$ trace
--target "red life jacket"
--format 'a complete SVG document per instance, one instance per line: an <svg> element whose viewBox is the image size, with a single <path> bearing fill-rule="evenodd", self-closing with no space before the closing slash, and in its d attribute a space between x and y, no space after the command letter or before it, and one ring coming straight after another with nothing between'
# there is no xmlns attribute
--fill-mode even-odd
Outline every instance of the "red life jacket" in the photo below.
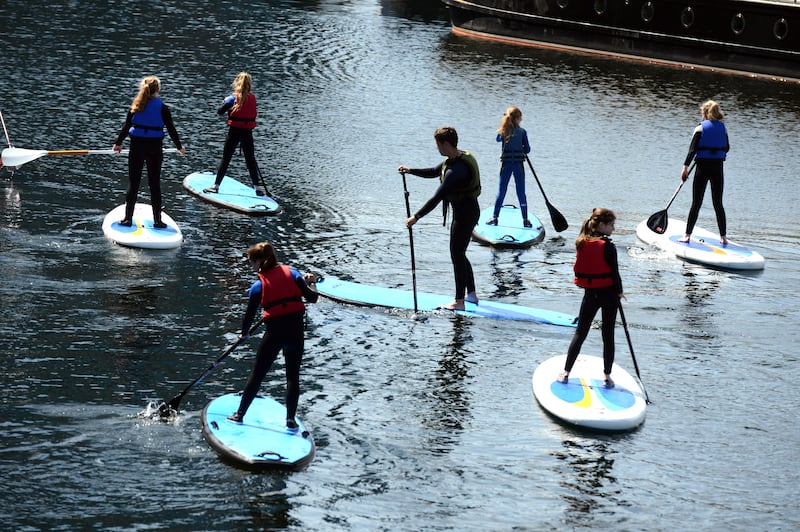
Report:
<svg viewBox="0 0 800 532"><path fill-rule="evenodd" d="M580 287L585 288L600 288L613 286L613 281L611 268L605 259L604 252L606 240L602 238L586 240L580 250L577 251L575 264L573 268L575 273L574 283Z"/></svg>
<svg viewBox="0 0 800 532"><path fill-rule="evenodd" d="M242 104L239 109L229 112L228 117L227 124L232 127L246 129L252 129L256 127L257 108L256 103L256 98L254 94L250 93Z"/></svg>
<svg viewBox="0 0 800 532"><path fill-rule="evenodd" d="M264 310L263 317L267 319L305 311L305 306L302 300L302 292L292 277L290 267L283 265L279 265L258 274L262 284L261 305Z"/></svg>

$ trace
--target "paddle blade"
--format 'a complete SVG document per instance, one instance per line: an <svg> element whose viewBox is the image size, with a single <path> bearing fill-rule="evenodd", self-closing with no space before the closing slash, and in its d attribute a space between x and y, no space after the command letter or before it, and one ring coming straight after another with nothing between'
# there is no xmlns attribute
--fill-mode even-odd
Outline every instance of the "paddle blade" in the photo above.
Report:
<svg viewBox="0 0 800 532"><path fill-rule="evenodd" d="M547 207L549 211L551 219L554 229L558 232L562 232L568 228L568 223L563 215L554 207L547 201Z"/></svg>
<svg viewBox="0 0 800 532"><path fill-rule="evenodd" d="M666 232L668 223L668 216L666 210L662 210L653 214L648 218L647 223L648 228L652 231L657 234L663 234Z"/></svg>
<svg viewBox="0 0 800 532"><path fill-rule="evenodd" d="M48 154L47 150L34 150L19 148L8 148L3 149L1 157L4 165L11 167L18 167Z"/></svg>

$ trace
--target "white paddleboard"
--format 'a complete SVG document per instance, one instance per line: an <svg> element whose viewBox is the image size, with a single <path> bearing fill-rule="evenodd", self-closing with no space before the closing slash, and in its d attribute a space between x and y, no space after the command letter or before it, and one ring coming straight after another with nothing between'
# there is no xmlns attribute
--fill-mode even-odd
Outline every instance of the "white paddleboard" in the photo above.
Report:
<svg viewBox="0 0 800 532"><path fill-rule="evenodd" d="M134 209L131 227L120 225L119 221L125 217L125 204L120 205L108 213L103 221L102 228L105 236L120 245L131 247L150 249L171 249L179 247L183 241L182 232L174 220L166 213L162 211L161 215L162 221L167 227L159 230L153 226L154 221L151 204L137 203Z"/></svg>
<svg viewBox="0 0 800 532"><path fill-rule="evenodd" d="M204 409L202 413L203 435L211 447L224 459L239 465L251 468L277 468L297 470L305 467L313 458L315 451L315 444L312 436L299 419L295 418L299 428L295 430L286 428L286 408L276 401L268 397L258 396L254 399L245 415L242 424L231 421L226 418L238 409L241 398L241 394L231 393L212 400Z"/></svg>
<svg viewBox="0 0 800 532"><path fill-rule="evenodd" d="M728 244L723 246L720 242L720 235L695 226L689 243L682 243L678 241L684 236L687 222L669 217L665 234L654 233L647 225L647 220L642 221L637 227L636 234L641 241L659 248L687 261L723 269L742 270L759 270L764 268L765 259L759 253L729 239Z"/></svg>
<svg viewBox="0 0 800 532"><path fill-rule="evenodd" d="M634 377L616 363L612 367L611 377L615 384L614 388L604 387L603 358L580 354L570 373L568 383L557 382L557 377L563 370L567 355L555 356L543 362L537 367L532 376L532 390L537 401L546 412L556 418L569 424L589 429L605 431L623 431L638 427L645 420L646 401L642 388Z"/></svg>
<svg viewBox="0 0 800 532"><path fill-rule="evenodd" d="M472 239L481 244L499 248L526 248L544 240L545 231L541 221L529 211L528 215L532 228L524 228L521 210L513 205L504 205L501 209L497 225L487 225L486 223L493 215L493 206L481 211L479 221L472 233Z"/></svg>
<svg viewBox="0 0 800 532"><path fill-rule="evenodd" d="M281 208L275 200L268 196L257 196L255 189L226 175L220 185L217 193L203 191L214 184L216 176L213 172L204 171L190 174L183 180L183 186L192 194L210 203L242 213L252 215L275 215L279 213Z"/></svg>

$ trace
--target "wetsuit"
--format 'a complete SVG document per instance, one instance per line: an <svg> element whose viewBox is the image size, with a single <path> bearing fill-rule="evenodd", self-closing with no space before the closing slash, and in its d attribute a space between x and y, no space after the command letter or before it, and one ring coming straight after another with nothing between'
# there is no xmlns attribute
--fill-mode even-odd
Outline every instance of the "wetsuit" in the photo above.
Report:
<svg viewBox="0 0 800 532"><path fill-rule="evenodd" d="M599 271L604 271L608 273L591 276L587 275L583 278L596 277L595 282L581 283L582 274L577 271L578 259L576 263L576 284L588 286L585 290L578 317L577 327L568 349L564 371L570 372L591 327L594 318L598 310L602 309L602 328L604 372L610 375L615 356L614 335L616 316L619 305L619 295L623 293L622 282L619 273L616 248L608 237L600 235L592 235L598 239L594 242L603 242L603 247L601 255L594 258L604 263L596 266ZM591 288L592 284L600 285L598 288ZM586 242L584 247L592 243Z"/></svg>
<svg viewBox="0 0 800 532"><path fill-rule="evenodd" d="M301 303L295 312L269 317L265 320L266 330L259 346L255 363L244 390L238 411L243 417L255 397L265 376L281 350L283 350L287 383L286 396L287 419L294 419L300 395L300 368L304 347L304 307ZM248 294L248 305L242 325L242 335L247 335L258 309L262 304L262 281L260 277L250 288ZM296 286L295 294L312 303L317 301L318 293L308 287L302 275L295 269L286 268L290 272L291 280ZM273 305L267 302L267 306Z"/></svg>
<svg viewBox="0 0 800 532"><path fill-rule="evenodd" d="M131 221L137 199L144 166L147 165L148 182L154 219L157 224L161 222L162 197L160 183L163 154L162 142L164 135L162 127L166 127L170 137L177 149L183 149L169 109L159 98L152 98L148 103L143 114L147 114L153 124L137 125L140 113L135 113L129 110L127 114L125 123L120 131L114 144L120 146L126 137L130 135L131 140L128 160L129 180L126 196L126 210L124 220ZM156 109L160 105L160 112Z"/></svg>
<svg viewBox="0 0 800 532"><path fill-rule="evenodd" d="M409 169L410 174L426 178L441 178L441 184L433 196L414 214L418 220L429 213L441 202L445 202L445 218L448 204L452 208L453 216L450 231L450 254L454 269L455 285L455 299L465 299L465 293L475 292L475 283L471 264L466 255L466 251L471 238L472 231L479 219L480 210L477 198L480 193L480 178L477 174L477 164L474 165L475 170L463 159L472 155L463 154L447 160L433 168L421 169ZM441 171L446 164L445 173Z"/></svg>
<svg viewBox="0 0 800 532"><path fill-rule="evenodd" d="M683 164L688 166L694 157L696 164L692 192L692 204L689 212L685 233L690 236L696 223L704 197L706 186L710 183L712 201L716 216L720 237L726 237L726 215L723 204L724 177L723 166L729 147L727 131L722 121L710 120L704 120L694 131L690 145L689 151Z"/></svg>
<svg viewBox="0 0 800 532"><path fill-rule="evenodd" d="M494 206L493 217L498 217L503 204L511 177L514 176L516 193L521 211L523 220L528 218L525 188L525 174L524 167L525 155L531 151L526 130L522 128L514 128L511 132L509 140L506 142L504 137L499 133L496 138L497 142L502 142L501 165L499 180L499 187Z"/></svg>
<svg viewBox="0 0 800 532"><path fill-rule="evenodd" d="M244 155L251 181L254 187L258 186L259 179L257 163L255 157L253 133L256 124L255 120L257 115L256 106L256 96L250 92L242 109L235 111L231 111L235 103L235 99L233 95L227 97L217 111L218 116L227 113L229 117L227 122L229 126L223 150L223 156L216 174L215 185L219 186L223 179L237 147L241 146L241 150ZM241 114L249 114L253 116L242 117Z"/></svg>

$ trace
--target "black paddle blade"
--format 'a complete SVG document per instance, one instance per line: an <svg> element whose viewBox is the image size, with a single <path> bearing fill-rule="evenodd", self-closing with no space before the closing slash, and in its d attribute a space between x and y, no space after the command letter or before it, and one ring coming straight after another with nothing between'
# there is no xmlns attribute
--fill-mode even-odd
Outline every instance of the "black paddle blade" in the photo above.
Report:
<svg viewBox="0 0 800 532"><path fill-rule="evenodd" d="M178 395L167 403L160 404L157 413L160 418L165 419L172 417L178 411L178 407L180 403L182 396Z"/></svg>
<svg viewBox="0 0 800 532"><path fill-rule="evenodd" d="M548 202L547 207L549 211L554 229L558 232L562 232L568 228L568 223L564 216L554 207Z"/></svg>
<svg viewBox="0 0 800 532"><path fill-rule="evenodd" d="M666 232L668 223L668 216L666 210L662 210L653 214L648 218L647 223L648 228L657 234L663 234Z"/></svg>

